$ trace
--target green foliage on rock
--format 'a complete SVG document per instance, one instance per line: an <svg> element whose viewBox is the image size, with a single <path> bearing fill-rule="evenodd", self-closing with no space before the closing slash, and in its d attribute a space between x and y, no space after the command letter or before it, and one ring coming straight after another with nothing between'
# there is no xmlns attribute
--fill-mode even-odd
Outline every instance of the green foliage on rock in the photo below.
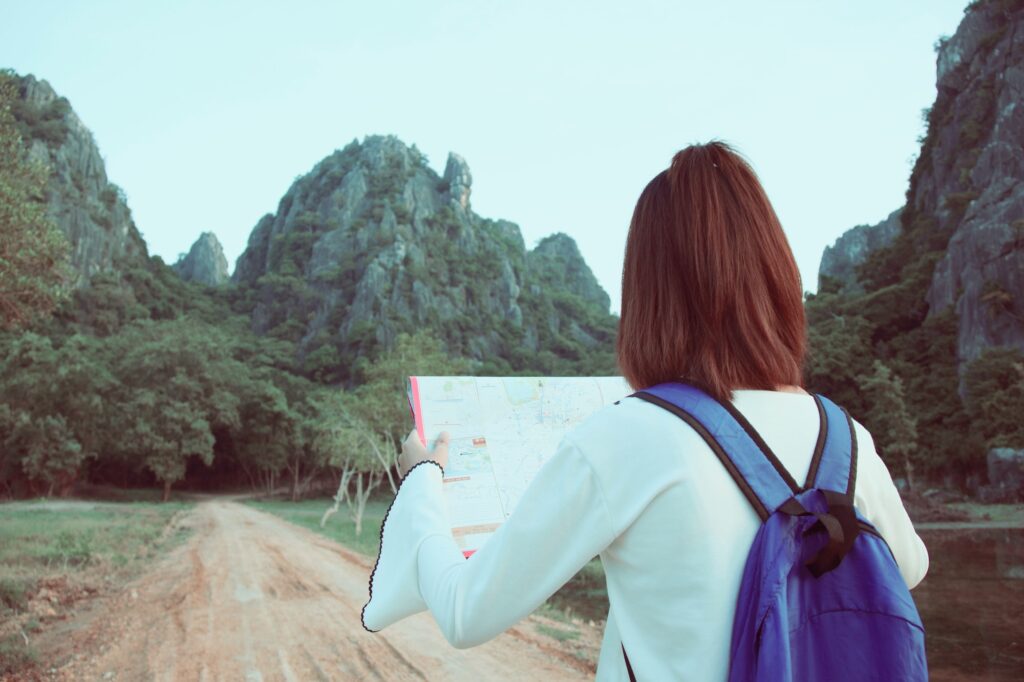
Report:
<svg viewBox="0 0 1024 682"><path fill-rule="evenodd" d="M49 169L41 164L24 159L23 138L12 110L23 102L18 97L17 82L12 71L2 70L0 74L0 326L10 328L24 326L49 313L66 293L64 283L67 273L68 242L46 214L44 195Z"/></svg>
<svg viewBox="0 0 1024 682"><path fill-rule="evenodd" d="M872 374L864 379L861 386L869 405L865 418L865 425L876 440L886 444L880 454L892 465L897 465L903 472L909 487L913 489L915 481L914 477L915 463L918 453L917 421L908 408L903 383L883 362L876 360L873 364Z"/></svg>
<svg viewBox="0 0 1024 682"><path fill-rule="evenodd" d="M1024 353L1015 348L997 347L988 350L969 365L965 376L966 400L971 426L984 441L986 448L1003 447L1024 448Z"/></svg>
<svg viewBox="0 0 1024 682"><path fill-rule="evenodd" d="M809 293L805 303L808 319L808 354L804 372L808 387L829 397L845 407L871 430L879 452L892 468L905 471L908 464L918 474L930 477L950 474L962 480L984 462L982 443L972 436L967 412L959 396L956 356L957 318L952 310L908 324L908 313L887 308L877 301L901 286L897 284L864 294ZM916 449L907 438L909 427L897 427L880 418L876 405L889 403L897 392L909 418L916 423ZM877 433L868 425L875 419L881 426Z"/></svg>

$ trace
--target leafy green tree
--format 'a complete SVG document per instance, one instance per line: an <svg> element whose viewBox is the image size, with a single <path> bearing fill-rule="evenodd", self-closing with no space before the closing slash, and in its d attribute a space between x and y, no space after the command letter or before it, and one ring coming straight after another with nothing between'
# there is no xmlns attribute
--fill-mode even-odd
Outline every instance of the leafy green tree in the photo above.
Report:
<svg viewBox="0 0 1024 682"><path fill-rule="evenodd" d="M46 215L43 200L49 169L43 165L25 160L24 146L11 109L19 97L16 77L11 70L0 70L0 326L9 328L22 327L49 313L66 294L67 262L69 247L64 235Z"/></svg>
<svg viewBox="0 0 1024 682"><path fill-rule="evenodd" d="M208 466L212 463L214 439L202 405L174 398L172 391L141 389L133 392L130 400L125 406L130 416L129 426L121 435L123 446L141 454L141 461L163 485L162 501L169 501L172 485L184 477L188 458L196 455Z"/></svg>
<svg viewBox="0 0 1024 682"><path fill-rule="evenodd" d="M390 470L398 458L394 438L388 433L375 432L351 412L346 400L342 399L335 416L324 425L329 428L322 434L331 449L331 461L340 471L339 484L332 507L327 510L321 520L321 527L331 515L338 510L340 503L346 503L350 518L354 523L356 535L361 534L363 516L369 498L387 476L392 486L396 489Z"/></svg>
<svg viewBox="0 0 1024 682"><path fill-rule="evenodd" d="M469 373L469 364L464 359L450 356L439 339L425 331L421 331L414 334L399 334L391 348L383 352L374 360L360 362L357 367L360 384L354 391L351 409L353 416L375 432L389 433L400 441L411 426L409 405L407 397L408 377L416 375L456 375Z"/></svg>
<svg viewBox="0 0 1024 682"><path fill-rule="evenodd" d="M222 330L187 318L159 322L135 322L107 341L113 350L115 373L121 384L122 423L116 431L125 435L112 445L143 463L164 485L164 499L168 498L173 484L184 477L189 457L195 456L208 466L213 462L214 430L236 428L240 423L238 381L248 372L232 355L232 340Z"/></svg>
<svg viewBox="0 0 1024 682"><path fill-rule="evenodd" d="M21 468L31 481L45 483L47 487L45 494L51 497L56 491L62 496L67 495L77 476L78 471L84 459L81 445L76 441L64 418L60 416L43 415L36 417L26 412L19 412L15 417L14 428L9 443L19 450Z"/></svg>
<svg viewBox="0 0 1024 682"><path fill-rule="evenodd" d="M97 348L90 339L73 335L57 348L48 338L26 332L14 341L0 358L0 393L6 406L2 440L7 462L3 468L10 477L25 476L34 490L44 485L48 493L66 494L79 476L82 465L99 454L107 437L104 397L109 397L114 383L112 377L97 360Z"/></svg>
<svg viewBox="0 0 1024 682"><path fill-rule="evenodd" d="M391 348L373 360L361 362L356 370L363 383L348 395L338 392L323 399L322 436L329 445L332 464L340 469L339 485L332 507L326 510L321 520L321 525L346 502L358 536L361 532L363 512L370 496L386 477L394 493L398 491L393 472L397 467L398 445L410 425L410 419L406 387L409 376L420 374L441 375L465 373L467 362L448 355L440 341L424 330L415 334L400 334Z"/></svg>
<svg viewBox="0 0 1024 682"><path fill-rule="evenodd" d="M915 489L915 462L918 452L917 421L910 413L905 399L903 383L883 362L876 360L873 365L873 374L862 381L862 389L870 406L865 416L865 425L872 434L879 447L879 454L892 465L902 465L909 489Z"/></svg>
<svg viewBox="0 0 1024 682"><path fill-rule="evenodd" d="M9 497L13 495L12 482L20 472L20 465L14 456L12 438L17 419L17 415L10 405L4 402L0 402L0 483L3 487L4 494Z"/></svg>
<svg viewBox="0 0 1024 682"><path fill-rule="evenodd" d="M278 474L286 465L296 416L289 406L285 393L268 378L251 377L242 385L240 393L240 423L233 438L235 449L239 464L249 479L254 489L262 487L269 493L273 492Z"/></svg>
<svg viewBox="0 0 1024 682"><path fill-rule="evenodd" d="M1018 349L1010 347L997 347L989 349L978 358L969 364L965 374L966 403L972 426L983 438L986 448L999 447L1024 448L1024 354Z"/></svg>
<svg viewBox="0 0 1024 682"><path fill-rule="evenodd" d="M325 443L323 436L324 424L330 425L330 398L333 391L319 387L300 376L284 373L274 373L274 382L282 391L287 402L287 441L284 445L284 466L290 475L290 496L293 501L297 500L302 490L322 469L329 462L332 453Z"/></svg>
<svg viewBox="0 0 1024 682"><path fill-rule="evenodd" d="M855 414L862 414L868 408L861 386L864 377L870 376L874 354L870 342L870 326L867 321L856 315L823 311L818 320L812 321L808 334L808 351L805 366L805 381L811 389L828 397Z"/></svg>

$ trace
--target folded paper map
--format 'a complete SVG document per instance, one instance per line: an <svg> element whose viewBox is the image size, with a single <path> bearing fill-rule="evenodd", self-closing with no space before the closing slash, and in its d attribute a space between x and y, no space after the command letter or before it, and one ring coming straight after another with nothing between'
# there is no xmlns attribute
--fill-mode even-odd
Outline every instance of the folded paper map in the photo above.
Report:
<svg viewBox="0 0 1024 682"><path fill-rule="evenodd" d="M563 436L596 411L629 394L631 390L622 377L563 378L559 377L441 377L413 376L409 382L409 399L420 441L431 444L443 430L451 435L448 463L444 471L443 490L455 538L466 558L481 547L492 533L510 516L522 494L547 458L554 454Z"/></svg>

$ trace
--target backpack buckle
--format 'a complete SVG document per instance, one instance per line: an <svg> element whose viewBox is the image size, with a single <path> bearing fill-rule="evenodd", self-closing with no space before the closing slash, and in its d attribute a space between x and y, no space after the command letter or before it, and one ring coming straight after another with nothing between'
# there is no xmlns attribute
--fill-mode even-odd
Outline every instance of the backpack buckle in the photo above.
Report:
<svg viewBox="0 0 1024 682"><path fill-rule="evenodd" d="M853 501L851 496L827 490L821 490L828 505L828 511L824 513L813 513L818 520L804 531L804 535L823 527L829 533L829 542L811 559L804 564L816 578L836 568L851 548L860 530L853 507Z"/></svg>

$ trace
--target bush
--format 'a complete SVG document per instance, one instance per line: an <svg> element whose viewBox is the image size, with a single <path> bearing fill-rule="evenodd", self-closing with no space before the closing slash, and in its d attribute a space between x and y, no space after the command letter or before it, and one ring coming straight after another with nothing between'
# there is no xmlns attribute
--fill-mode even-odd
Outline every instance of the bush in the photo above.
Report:
<svg viewBox="0 0 1024 682"><path fill-rule="evenodd" d="M989 349L968 365L965 375L966 403L972 426L984 439L986 447L1024 447L1024 422L1020 419L1024 411L1024 354L1019 349L1008 347L995 347Z"/></svg>
<svg viewBox="0 0 1024 682"><path fill-rule="evenodd" d="M34 650L29 646L20 634L13 634L0 639L0 675L12 675L38 663L38 657Z"/></svg>
<svg viewBox="0 0 1024 682"><path fill-rule="evenodd" d="M112 210L122 194L117 186L111 183L110 183L101 191L100 198L101 202L109 209Z"/></svg>
<svg viewBox="0 0 1024 682"><path fill-rule="evenodd" d="M0 606L16 612L25 610L30 596L35 590L35 582L30 579L22 579L6 577L0 579Z"/></svg>
<svg viewBox="0 0 1024 682"><path fill-rule="evenodd" d="M93 554L91 533L78 533L68 530L63 530L58 534L52 551L50 555L51 560L55 558L61 561L64 567L85 565L91 561Z"/></svg>
<svg viewBox="0 0 1024 682"><path fill-rule="evenodd" d="M33 140L38 139L43 140L49 147L57 147L64 143L67 137L69 130L64 118L71 110L70 104L66 98L61 97L44 106L37 106L22 99L16 99L12 105L11 110L18 123L18 128L23 141L27 146Z"/></svg>

